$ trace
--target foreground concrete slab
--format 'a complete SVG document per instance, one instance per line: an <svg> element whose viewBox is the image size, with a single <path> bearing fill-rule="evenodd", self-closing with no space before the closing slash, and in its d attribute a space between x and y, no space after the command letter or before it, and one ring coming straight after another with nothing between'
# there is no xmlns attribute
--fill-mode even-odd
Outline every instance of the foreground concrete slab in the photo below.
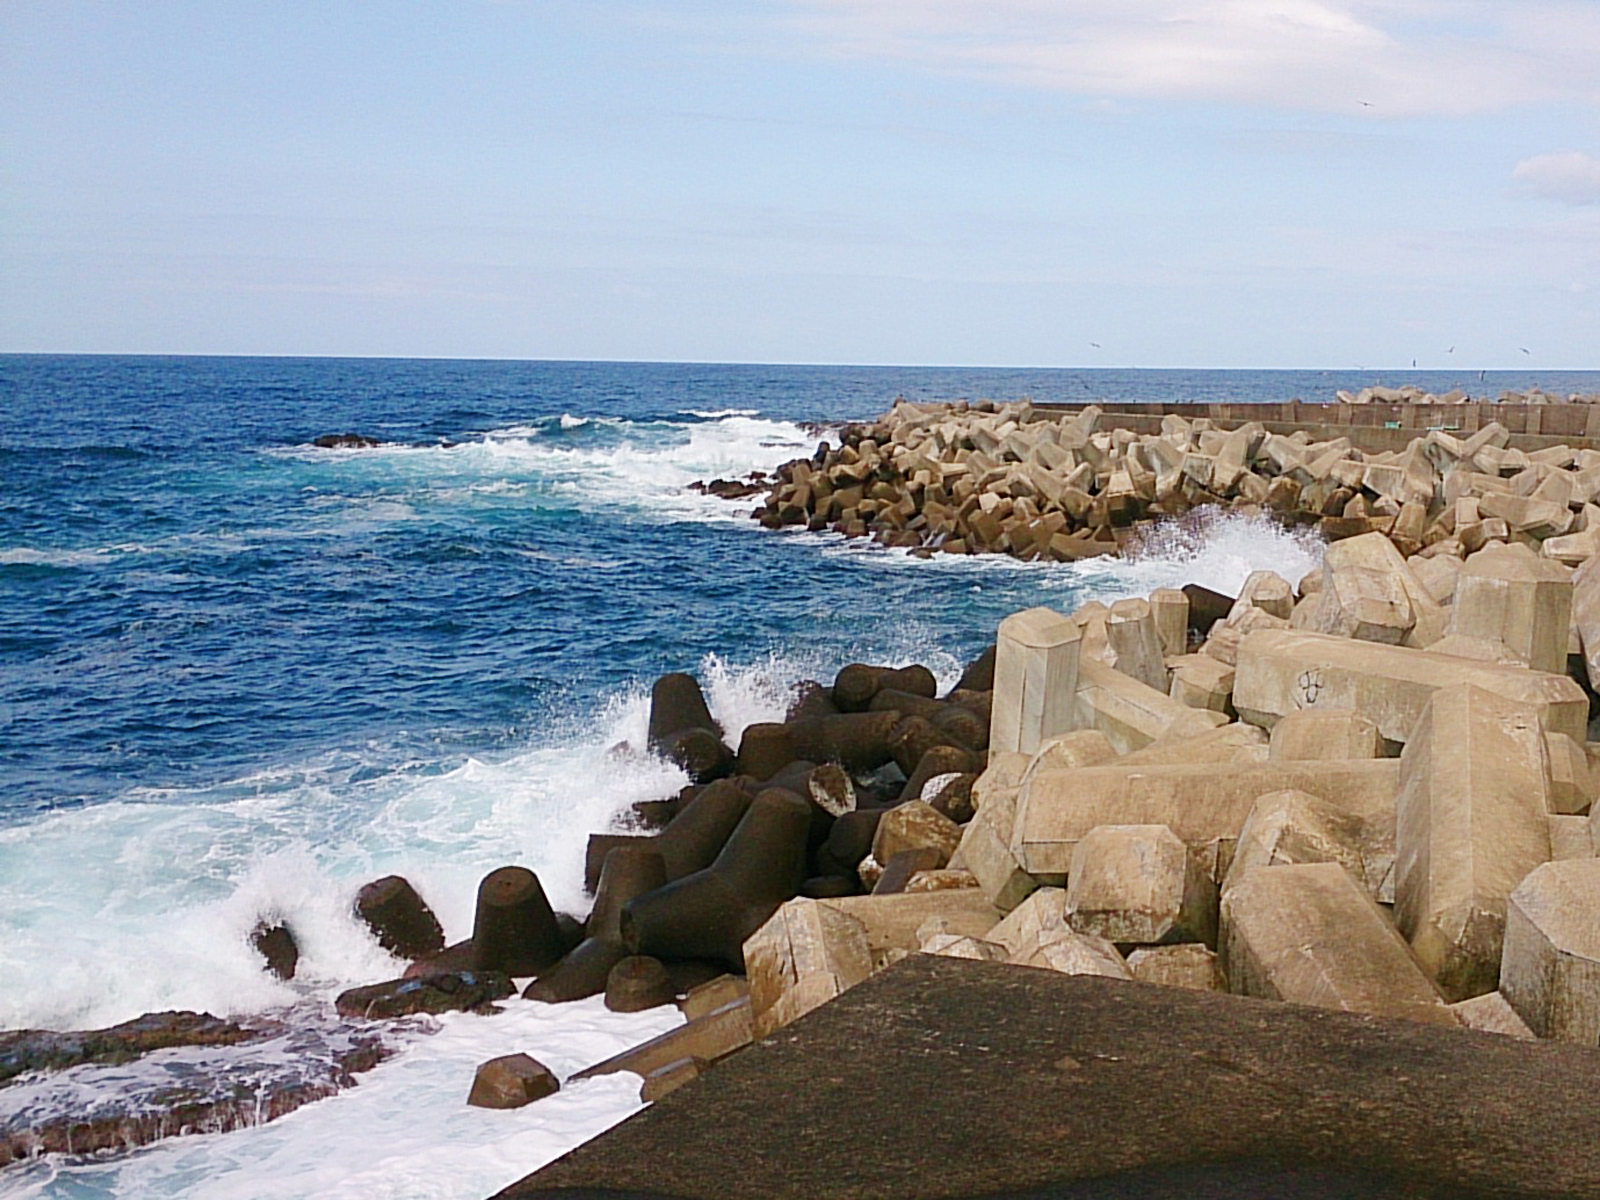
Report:
<svg viewBox="0 0 1600 1200"><path fill-rule="evenodd" d="M875 1200L883 1197L1174 1200L1202 1195L1365 1200L1600 1195L1599 1051L1305 1007L917 954L880 974L503 1192L503 1197L653 1197L677 1200Z"/></svg>
<svg viewBox="0 0 1600 1200"><path fill-rule="evenodd" d="M1405 743L1434 690L1475 686L1534 706L1546 731L1565 733L1582 743L1587 723L1587 699L1579 685L1565 676L1291 629L1258 631L1247 635L1241 645L1233 701L1241 719L1269 728L1288 713L1307 708L1354 709L1376 724L1384 739Z"/></svg>

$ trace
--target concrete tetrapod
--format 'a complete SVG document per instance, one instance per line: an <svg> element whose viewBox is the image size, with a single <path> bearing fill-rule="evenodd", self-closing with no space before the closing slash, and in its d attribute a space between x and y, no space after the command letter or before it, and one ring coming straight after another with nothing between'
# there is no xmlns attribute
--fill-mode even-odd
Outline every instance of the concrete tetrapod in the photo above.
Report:
<svg viewBox="0 0 1600 1200"><path fill-rule="evenodd" d="M1395 880L1395 923L1447 999L1455 1001L1496 990L1508 897L1521 881L1551 855L1546 799L1545 740L1534 708L1470 686L1435 692L1401 757L1401 785L1397 801Z"/></svg>
<svg viewBox="0 0 1600 1200"><path fill-rule="evenodd" d="M1074 849L1066 900L1067 922L1075 932L1100 936L1116 944L1152 945L1192 941L1216 945L1217 886L1189 848L1166 825L1103 825L1090 830Z"/></svg>
<svg viewBox="0 0 1600 1200"><path fill-rule="evenodd" d="M620 917L621 907L632 898L666 885L667 879L660 854L644 847L620 846L608 852L586 928L587 938L541 975L522 992L525 999L557 1003L593 996L605 990L611 969L629 954L621 942Z"/></svg>
<svg viewBox="0 0 1600 1200"><path fill-rule="evenodd" d="M1508 904L1501 974L1501 992L1525 1022L1538 1036L1591 1045L1600 1044L1600 857L1547 863L1530 873L1512 893Z"/></svg>
<svg viewBox="0 0 1600 1200"><path fill-rule="evenodd" d="M1223 963L1230 986L1235 993L1336 1009L1455 1025L1458 1021L1420 967L1409 948L1367 893L1336 862L1267 867L1250 872L1222 895L1221 912Z"/></svg>
<svg viewBox="0 0 1600 1200"><path fill-rule="evenodd" d="M559 959L564 951L563 937L536 874L521 866L507 866L491 872L480 882L471 946L472 967L478 971L500 972L509 976L535 975Z"/></svg>
<svg viewBox="0 0 1600 1200"><path fill-rule="evenodd" d="M1076 621L1043 607L1014 614L1001 621L998 631L990 737L991 750L1033 753L1045 738L1073 729L1074 700L1078 685L1079 647L1083 635Z"/></svg>
<svg viewBox="0 0 1600 1200"><path fill-rule="evenodd" d="M760 792L712 865L629 901L623 908L620 922L623 941L634 953L666 958L700 958L721 960L737 970L743 970L742 944L785 901L796 894L806 875L806 843L811 821L811 804L792 792L773 788Z"/></svg>
<svg viewBox="0 0 1600 1200"><path fill-rule="evenodd" d="M443 933L438 920L409 882L401 876L390 875L364 885L357 894L355 905L357 913L373 932L383 947L398 957L415 959L436 953L444 947Z"/></svg>

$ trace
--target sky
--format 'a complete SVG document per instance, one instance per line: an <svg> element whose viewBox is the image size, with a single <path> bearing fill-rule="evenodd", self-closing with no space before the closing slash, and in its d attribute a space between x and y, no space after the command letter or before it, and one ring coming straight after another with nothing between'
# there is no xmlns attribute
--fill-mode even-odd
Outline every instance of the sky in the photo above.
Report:
<svg viewBox="0 0 1600 1200"><path fill-rule="evenodd" d="M1068 366L1600 368L1600 0L633 0L382 1L0 0L0 351Z"/></svg>

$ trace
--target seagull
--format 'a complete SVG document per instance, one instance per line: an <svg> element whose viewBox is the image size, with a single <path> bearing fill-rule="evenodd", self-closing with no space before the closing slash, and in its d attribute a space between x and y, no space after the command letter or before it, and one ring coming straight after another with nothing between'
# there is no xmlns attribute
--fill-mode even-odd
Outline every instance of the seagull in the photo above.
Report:
<svg viewBox="0 0 1600 1200"><path fill-rule="evenodd" d="M1455 348L1453 345L1447 349L1446 354L1452 354Z"/></svg>
<svg viewBox="0 0 1600 1200"><path fill-rule="evenodd" d="M1531 356L1531 352L1525 347L1519 347L1519 348L1523 354Z"/></svg>
<svg viewBox="0 0 1600 1200"><path fill-rule="evenodd" d="M1373 107L1372 103L1367 101L1362 100L1357 102L1364 107Z"/></svg>
<svg viewBox="0 0 1600 1200"><path fill-rule="evenodd" d="M1417 359L1413 357L1412 365L1414 369L1417 367Z"/></svg>
<svg viewBox="0 0 1600 1200"><path fill-rule="evenodd" d="M1100 344L1096 342L1090 341L1090 346L1097 349L1102 348Z"/></svg>

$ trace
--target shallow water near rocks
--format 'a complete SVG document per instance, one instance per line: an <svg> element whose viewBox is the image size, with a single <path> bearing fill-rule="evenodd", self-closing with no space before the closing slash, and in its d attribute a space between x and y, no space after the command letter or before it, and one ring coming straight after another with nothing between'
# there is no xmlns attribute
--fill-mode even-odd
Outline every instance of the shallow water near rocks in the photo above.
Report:
<svg viewBox="0 0 1600 1200"><path fill-rule="evenodd" d="M350 916L355 889L380 874L406 874L436 910L451 941L468 935L477 880L507 862L533 867L556 906L581 914L585 837L684 782L674 767L610 749L643 742L650 681L669 669L696 672L729 735L781 714L796 681L830 677L850 660L928 664L948 686L1008 612L1042 602L1061 609L1192 581L1228 591L1259 567L1296 579L1315 564L1318 546L1263 521L1231 517L1159 531L1135 560L1045 566L995 558L918 560L833 536L759 530L749 508L686 490L692 481L768 468L810 451L829 423L879 414L894 398L1323 399L1375 379L1308 372L1100 372L411 361L0 357L0 1028L96 1028L172 1007L232 1016L328 1010L338 991L400 970ZM344 1093L257 1128L179 1138L107 1161L47 1158L0 1173L0 1192L28 1196L484 1196L638 1108L633 1076L589 1080L513 1114L464 1107L476 1062L525 1050L564 1076L678 1022L675 1010L617 1016L595 1001L552 1007L514 999L494 1018L456 1014L395 1034L396 1053ZM288 924L302 953L294 983L268 977L248 940L261 920ZM375 449L315 449L313 438L352 430L381 440ZM1543 381L1554 390L1598 390L1593 378ZM108 1073L83 1087L131 1089L130 1076ZM0 1123L24 1095L0 1087ZM1441 392L1460 380L1416 377Z"/></svg>

